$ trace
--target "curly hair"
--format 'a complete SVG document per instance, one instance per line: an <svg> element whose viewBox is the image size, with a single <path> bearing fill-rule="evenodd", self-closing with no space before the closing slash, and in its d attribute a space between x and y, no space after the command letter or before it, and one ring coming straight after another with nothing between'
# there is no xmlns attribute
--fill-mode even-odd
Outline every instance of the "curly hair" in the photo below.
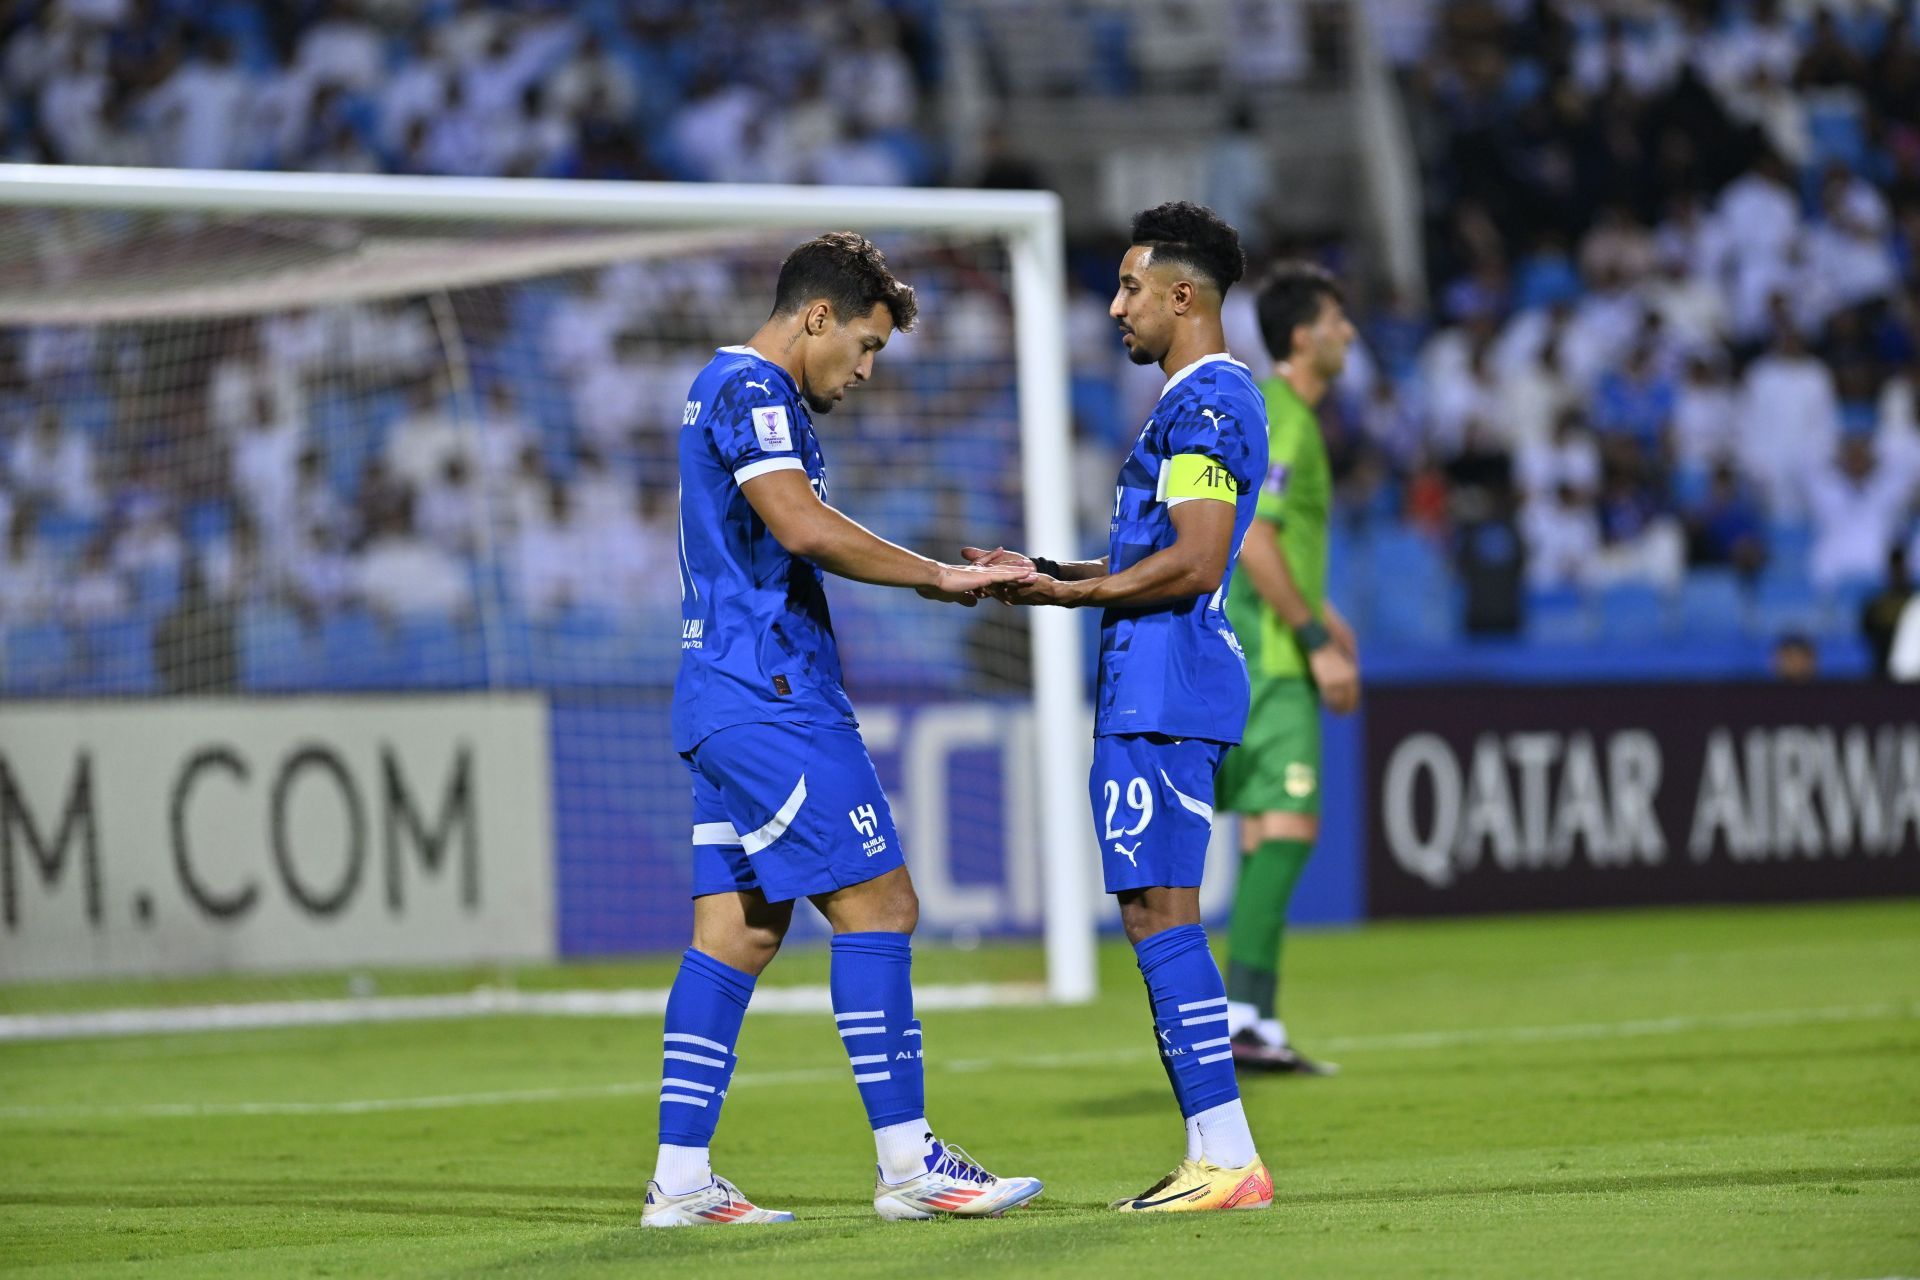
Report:
<svg viewBox="0 0 1920 1280"><path fill-rule="evenodd" d="M1243 277L1247 265L1237 231L1207 207L1175 200L1138 213L1131 224L1131 244L1152 247L1155 260L1175 261L1205 276L1222 294Z"/></svg>
<svg viewBox="0 0 1920 1280"><path fill-rule="evenodd" d="M784 260L778 278L772 315L792 314L819 299L829 303L841 323L868 314L877 302L887 305L895 330L911 331L918 315L914 289L894 277L877 245L854 231L829 232L799 245Z"/></svg>
<svg viewBox="0 0 1920 1280"><path fill-rule="evenodd" d="M1303 261L1287 261L1276 265L1263 281L1256 299L1256 310L1262 338L1271 357L1276 361L1288 359L1292 352L1294 331L1298 326L1314 324L1320 313L1322 297L1344 305L1343 291L1334 276L1320 265Z"/></svg>

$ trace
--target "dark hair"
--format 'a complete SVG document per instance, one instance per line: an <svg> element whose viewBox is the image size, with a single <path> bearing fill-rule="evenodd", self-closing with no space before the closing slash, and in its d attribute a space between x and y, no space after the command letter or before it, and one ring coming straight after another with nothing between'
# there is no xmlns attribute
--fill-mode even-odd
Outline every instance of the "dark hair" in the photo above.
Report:
<svg viewBox="0 0 1920 1280"><path fill-rule="evenodd" d="M887 305L894 328L904 332L912 329L918 312L914 289L893 277L880 250L868 239L853 231L828 232L795 248L781 264L772 315L791 314L819 299L831 304L841 324L869 313L877 302Z"/></svg>
<svg viewBox="0 0 1920 1280"><path fill-rule="evenodd" d="M1292 355L1293 333L1297 326L1313 324L1319 315L1323 297L1344 305L1344 294L1333 275L1318 264L1302 261L1286 261L1275 266L1263 282L1256 300L1258 324L1270 357L1276 361L1285 361Z"/></svg>
<svg viewBox="0 0 1920 1280"><path fill-rule="evenodd" d="M1132 221L1130 243L1151 247L1155 259L1176 261L1204 275L1223 294L1245 275L1245 258L1237 231L1207 207L1175 200L1138 213Z"/></svg>

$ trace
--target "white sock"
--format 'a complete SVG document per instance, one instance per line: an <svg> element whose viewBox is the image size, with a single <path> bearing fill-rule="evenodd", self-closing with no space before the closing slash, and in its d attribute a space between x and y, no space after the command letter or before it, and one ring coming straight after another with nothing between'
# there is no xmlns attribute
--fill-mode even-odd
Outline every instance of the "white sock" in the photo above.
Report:
<svg viewBox="0 0 1920 1280"><path fill-rule="evenodd" d="M887 1126L874 1130L878 1160L882 1178L889 1183L903 1183L926 1172L926 1157L932 1153L932 1136L927 1120L923 1117L911 1121Z"/></svg>
<svg viewBox="0 0 1920 1280"><path fill-rule="evenodd" d="M1186 1158L1190 1160L1199 1160L1203 1153L1203 1147L1200 1127L1198 1117L1187 1117L1185 1121L1186 1135Z"/></svg>
<svg viewBox="0 0 1920 1280"><path fill-rule="evenodd" d="M1202 1157L1206 1162L1225 1168L1241 1168L1253 1162L1257 1155L1241 1100L1236 1099L1202 1111L1194 1118L1197 1122L1203 1149Z"/></svg>
<svg viewBox="0 0 1920 1280"><path fill-rule="evenodd" d="M1235 1036L1247 1028L1255 1025L1259 1020L1258 1008L1250 1003L1228 1001L1226 1033L1229 1037Z"/></svg>
<svg viewBox="0 0 1920 1280"><path fill-rule="evenodd" d="M1283 1023L1277 1019L1262 1019L1254 1024L1256 1032L1266 1044L1276 1048L1284 1047L1288 1044L1287 1033Z"/></svg>
<svg viewBox="0 0 1920 1280"><path fill-rule="evenodd" d="M705 1187L713 1181L708 1147L696 1147L662 1144L659 1148L654 1179L664 1193L671 1196L685 1195Z"/></svg>

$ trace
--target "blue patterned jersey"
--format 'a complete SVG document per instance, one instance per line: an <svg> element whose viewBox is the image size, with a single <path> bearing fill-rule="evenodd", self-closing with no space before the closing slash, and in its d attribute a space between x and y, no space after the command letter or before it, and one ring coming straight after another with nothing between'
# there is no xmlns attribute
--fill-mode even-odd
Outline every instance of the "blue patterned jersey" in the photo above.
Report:
<svg viewBox="0 0 1920 1280"><path fill-rule="evenodd" d="M819 568L785 550L753 510L740 488L748 479L780 469L803 470L821 500L826 501L825 467L810 414L791 376L749 347L722 347L692 384L679 437L680 497L679 524L683 651L672 711L674 750L685 753L718 729L742 723L789 722L855 723L852 707L842 687L842 671Z"/></svg>
<svg viewBox="0 0 1920 1280"><path fill-rule="evenodd" d="M1246 367L1222 353L1203 358L1172 376L1119 475L1110 537L1109 572L1119 573L1176 541L1164 481L1170 460L1182 454L1203 454L1228 471L1237 491L1232 553L1226 576L1214 593L1143 608L1107 608L1102 620L1095 735L1150 733L1236 744L1241 738L1249 706L1249 684L1244 655L1223 609L1234 562L1254 516L1259 484L1267 467L1267 429L1264 398Z"/></svg>

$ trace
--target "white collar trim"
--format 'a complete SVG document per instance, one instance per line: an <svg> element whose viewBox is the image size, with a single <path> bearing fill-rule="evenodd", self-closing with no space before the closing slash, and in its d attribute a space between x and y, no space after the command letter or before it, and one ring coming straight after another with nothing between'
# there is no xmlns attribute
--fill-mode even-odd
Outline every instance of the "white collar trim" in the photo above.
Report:
<svg viewBox="0 0 1920 1280"><path fill-rule="evenodd" d="M1206 364L1222 361L1235 365L1243 369L1249 368L1243 363L1236 360L1227 352L1217 352L1202 357L1174 373L1167 381L1161 393L1163 397L1185 378Z"/></svg>

